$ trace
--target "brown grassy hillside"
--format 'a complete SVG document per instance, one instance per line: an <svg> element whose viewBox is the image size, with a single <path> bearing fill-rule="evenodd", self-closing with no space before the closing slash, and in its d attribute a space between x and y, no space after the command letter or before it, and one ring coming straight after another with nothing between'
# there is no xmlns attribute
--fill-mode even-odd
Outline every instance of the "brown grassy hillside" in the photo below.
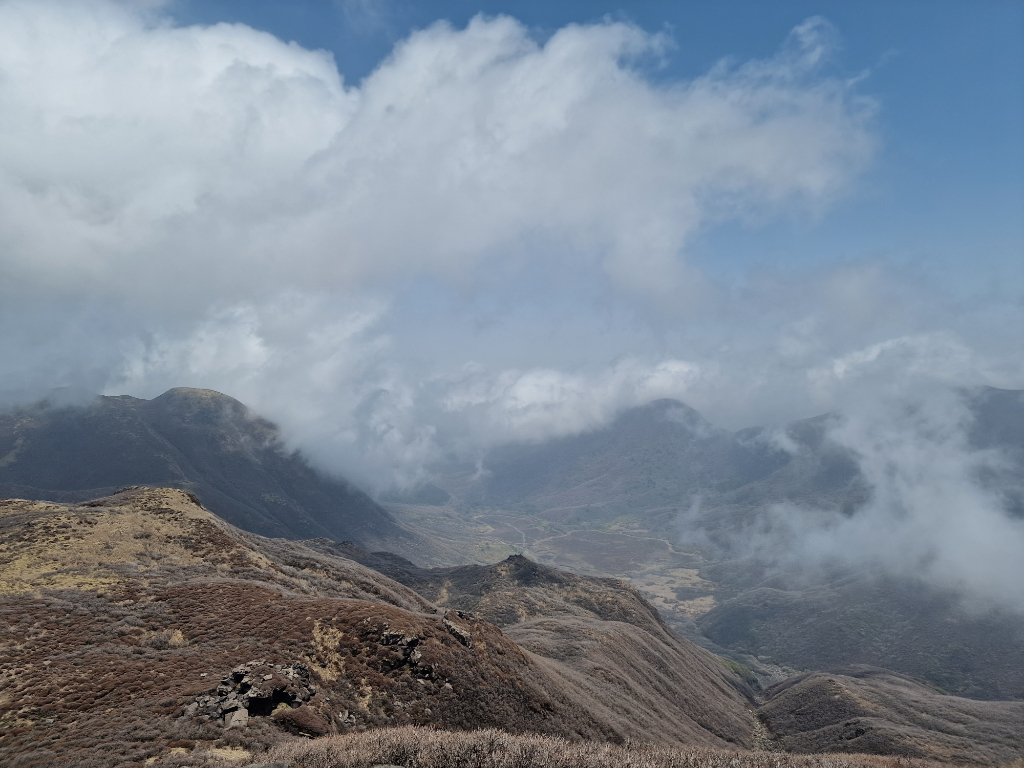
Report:
<svg viewBox="0 0 1024 768"><path fill-rule="evenodd" d="M606 690L615 690L614 708L659 711L659 702L649 695L666 684L696 690L726 676L704 666L713 657L676 638L650 604L635 589L618 580L586 577L561 571L515 556L494 565L424 569L389 553L367 553L350 544L319 542L309 542L315 549L343 553L394 578L436 604L470 610L502 627L514 641L552 662L552 667L582 689L599 680L603 689L587 691L590 698L603 702ZM904 676L880 668L850 667L841 674L817 673L797 676L764 692L768 701L757 709L759 723L756 741L771 748L800 753L868 753L1000 766L1024 755L1024 702L981 702L941 693ZM703 692L707 701L721 700L714 690ZM667 672L660 669L664 659L674 660ZM680 707L702 704L699 700L675 703ZM673 675L683 673L690 682L682 684ZM677 718L677 713L665 712L666 719Z"/></svg>
<svg viewBox="0 0 1024 768"><path fill-rule="evenodd" d="M757 721L738 681L717 659L675 637L639 594L618 582L570 575L517 558L491 565L418 574L418 592L351 559L293 542L244 533L214 516L184 491L135 487L79 506L17 500L0 500L0 763L4 768L222 765L327 766L517 766L727 766L739 768L924 766L895 758L785 756L773 750L876 750L993 765L1019 756L1019 711L937 695L910 683L851 673L843 678L802 677L772 691ZM393 556L374 555L404 569L416 567ZM761 753L714 751L752 746Z"/></svg>
<svg viewBox="0 0 1024 768"><path fill-rule="evenodd" d="M501 627L507 636L539 657L538 663L573 690L607 721L619 723L618 731L652 741L665 741L660 724L670 722L683 741L697 743L709 731L728 741L751 729L750 704L742 693L743 685L716 657L672 633L655 610L637 591L623 581L580 576L544 566L517 555L490 566L465 566L441 569L424 569L387 553L366 553L348 544L336 545L321 541L307 543L320 549L353 557L410 587L435 604L470 612ZM751 735L735 743L749 747Z"/></svg>
<svg viewBox="0 0 1024 768"><path fill-rule="evenodd" d="M607 706L623 683L603 688L599 677L584 687L563 668L520 647L495 625L469 613L435 607L413 591L353 561L313 551L300 544L243 533L209 513L184 491L132 487L106 499L75 506L15 500L0 502L0 763L6 766L203 764L230 747L256 753L281 740L396 725L441 725L462 730L487 727L605 741L645 736L667 744L742 745L749 742L751 721L735 688L703 703L707 713L725 713L720 723L704 713L700 722L666 719L667 703L649 712ZM675 688L656 695L695 699L689 690ZM637 679L628 685L644 688L652 681ZM247 722L233 723L242 708ZM629 679L628 671L608 672Z"/></svg>
<svg viewBox="0 0 1024 768"><path fill-rule="evenodd" d="M851 751L898 755L963 763L1004 764L1024 755L1024 702L979 701L942 694L915 681L886 670L860 666L833 673L812 673L792 678L767 690L768 702L758 710L760 718L775 736L778 745L790 751L807 753Z"/></svg>

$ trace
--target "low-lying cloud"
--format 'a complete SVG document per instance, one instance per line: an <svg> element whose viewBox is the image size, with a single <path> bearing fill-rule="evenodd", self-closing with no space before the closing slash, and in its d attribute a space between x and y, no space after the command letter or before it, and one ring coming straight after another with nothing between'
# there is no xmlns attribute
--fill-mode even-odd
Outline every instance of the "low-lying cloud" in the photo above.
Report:
<svg viewBox="0 0 1024 768"><path fill-rule="evenodd" d="M916 579L970 598L965 607L978 612L1001 607L1024 613L1024 563L1018 555L1024 545L1024 519L1008 508L1006 480L1018 475L1024 464L1024 445L978 446L970 440L975 415L970 405L974 395L922 380L912 393L893 393L851 404L848 411L835 419L828 438L856 458L869 497L853 511L793 504L775 504L762 509L745 529L732 535L730 543L737 550L791 574L819 574L822 567L851 566L862 572ZM1019 420L1020 407L1003 416Z"/></svg>

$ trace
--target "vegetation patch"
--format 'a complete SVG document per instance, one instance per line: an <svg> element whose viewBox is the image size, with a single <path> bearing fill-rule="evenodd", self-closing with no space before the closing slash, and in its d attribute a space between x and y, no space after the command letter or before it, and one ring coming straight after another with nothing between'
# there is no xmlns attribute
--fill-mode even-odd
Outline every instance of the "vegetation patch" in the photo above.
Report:
<svg viewBox="0 0 1024 768"><path fill-rule="evenodd" d="M292 742L274 747L261 761L264 765L277 763L298 768L366 768L377 765L393 765L405 768L940 768L938 763L913 759L859 755L823 755L801 756L772 753L744 753L698 748L670 748L633 742L621 745L569 740L552 736L516 735L500 730L488 729L469 732L455 732L407 727L325 738L305 743Z"/></svg>

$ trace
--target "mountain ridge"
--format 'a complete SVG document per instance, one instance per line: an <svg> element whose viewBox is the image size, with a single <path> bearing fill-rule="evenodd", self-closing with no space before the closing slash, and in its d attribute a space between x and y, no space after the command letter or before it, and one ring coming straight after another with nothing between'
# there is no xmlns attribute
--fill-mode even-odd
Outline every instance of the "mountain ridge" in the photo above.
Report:
<svg viewBox="0 0 1024 768"><path fill-rule="evenodd" d="M174 388L151 400L122 396L98 396L89 404L51 405L45 401L0 412L0 495L73 502L108 494L123 486L140 485L177 487L198 494L215 513L244 529L267 535L300 539L321 536L357 540L402 551L417 541L382 507L349 482L320 474L299 454L285 449L276 427L233 398L211 390Z"/></svg>
<svg viewBox="0 0 1024 768"><path fill-rule="evenodd" d="M680 654L643 658L644 649L663 646L642 627L619 621L603 622L604 629L619 628L618 653L636 655L633 668L620 667L615 678L587 677L568 662L525 648L480 614L434 605L416 592L351 559L311 549L302 543L243 532L201 507L194 497L180 490L137 487L79 505L23 500L0 500L0 679L9 695L0 700L0 761L17 760L18 765L104 766L104 750L115 750L126 763L171 757L175 744L265 746L301 731L314 735L396 725L439 725L460 730L486 727L604 741L637 738L664 744L749 747L752 727L747 700L731 682L732 674L705 652L679 640ZM546 617L563 629L562 642L583 647L591 638L574 634L580 626L597 626L580 613L571 624L554 615ZM648 689L643 675L673 675L678 684L670 689ZM645 691L639 705L622 699L629 688ZM699 666L672 673L688 657L702 660ZM615 585L594 583L593 591L614 593Z"/></svg>

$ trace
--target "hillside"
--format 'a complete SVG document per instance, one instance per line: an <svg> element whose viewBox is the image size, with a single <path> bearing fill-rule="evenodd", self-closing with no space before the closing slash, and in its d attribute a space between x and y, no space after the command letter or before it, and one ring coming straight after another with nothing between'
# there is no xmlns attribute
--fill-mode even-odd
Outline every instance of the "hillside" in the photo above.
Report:
<svg viewBox="0 0 1024 768"><path fill-rule="evenodd" d="M34 766L177 766L257 763L267 748L297 765L357 765L325 756L343 742L324 741L324 754L299 743L314 736L350 737L365 747L390 743L388 760L402 764L436 742L407 726L466 731L468 736L444 738L477 754L465 766L489 765L477 743L487 737L494 754L520 754L546 744L604 766L619 743L652 766L705 765L753 766L824 765L819 758L765 761L713 750L865 751L997 765L1024 755L1019 726L1024 704L971 701L937 694L889 673L829 675L829 686L839 680L845 699L807 675L765 692L768 700L758 711L736 669L673 634L646 600L622 582L564 573L518 557L490 566L426 570L396 556L323 540L301 543L244 533L203 508L187 491L136 487L78 505L22 500L0 500L0 765ZM885 766L893 764L857 758L827 766ZM500 738L473 735L486 728L501 729ZM530 741L529 734L557 737L554 742Z"/></svg>
<svg viewBox="0 0 1024 768"><path fill-rule="evenodd" d="M370 726L435 725L458 729L489 727L603 741L637 738L664 744L749 747L753 721L737 681L707 653L680 643L677 656L663 655L662 638L648 636L646 647L659 656L607 667L606 674L585 679L574 666L527 649L492 623L469 612L435 606L410 589L350 559L332 556L293 542L265 539L229 526L180 490L133 488L79 506L11 499L0 503L0 691L0 764L97 766L183 764L171 753L194 755L197 764L232 746L254 752L295 734L341 733ZM634 653L648 632L629 624L609 620L602 627L626 637L619 650ZM571 633L574 626L590 631L597 625L563 625L563 646L583 648L595 638ZM641 689L650 710L615 701L628 688ZM638 670L666 682L636 677Z"/></svg>
<svg viewBox="0 0 1024 768"><path fill-rule="evenodd" d="M65 405L48 401L0 413L0 496L73 502L102 496L129 485L177 487L197 494L211 511L240 528L267 536L301 539L322 536L401 551L415 541L383 508L349 483L317 473L300 456L284 449L275 426L232 398L210 390L175 388L150 401L126 396L98 397L83 405Z"/></svg>
<svg viewBox="0 0 1024 768"><path fill-rule="evenodd" d="M500 627L506 636L543 659L543 666L578 691L595 713L624 730L629 723L645 723L635 734L647 741L663 741L656 729L669 721L684 743L698 743L704 730L726 735L750 728L750 715L735 706L741 699L736 690L751 693L718 659L670 631L654 608L634 589L618 580L588 578L546 567L517 556L490 566L470 566L425 570L388 553L364 553L351 546L309 541L316 549L352 557L413 589L421 596L439 606L469 612Z"/></svg>
<svg viewBox="0 0 1024 768"><path fill-rule="evenodd" d="M773 735L776 746L787 751L807 753L836 752L868 752L962 763L1007 764L1024 754L1024 702L977 701L944 695L914 680L877 668L859 666L840 668L834 673L808 673L783 682L766 691L767 703L758 709L759 717Z"/></svg>
<svg viewBox="0 0 1024 768"><path fill-rule="evenodd" d="M318 550L338 552L385 573L436 604L472 610L503 628L507 635L537 654L561 661L589 678L629 671L628 681L657 677L636 665L640 627L647 642L647 659L675 659L671 669L685 672L691 681L714 679L705 666L708 657L674 635L653 607L636 590L617 580L584 577L536 564L518 555L491 566L424 569L389 553L366 553L353 545L308 542ZM942 694L916 680L876 667L842 665L840 661L836 674L810 673L795 676L764 691L757 712L765 747L796 753L854 752L993 765L1006 763L1024 754L1024 702L983 702ZM643 693L624 685L617 693L620 703L643 700ZM714 689L702 692L696 706L717 698ZM680 684L668 676L660 683Z"/></svg>
<svg viewBox="0 0 1024 768"><path fill-rule="evenodd" d="M502 446L485 456L481 467L439 466L435 482L441 493L428 505L414 496L388 506L404 524L479 561L521 554L557 568L626 579L654 604L673 627L695 641L757 669L765 686L777 681L790 669L825 669L853 663L887 667L925 680L949 692L982 699L1024 699L1024 615L965 604L960 595L909 578L895 579L850 568L804 569L799 562L764 562L749 546L753 522L774 504L789 503L807 511L834 510L854 516L871 494L854 455L828 437L837 417L826 415L772 428L750 428L733 433L716 427L683 403L663 399L625 412L603 429L540 443ZM974 418L968 438L975 448L998 451L1004 460L982 479L1002 499L1008 515L1024 515L1024 393L984 388L963 394Z"/></svg>

